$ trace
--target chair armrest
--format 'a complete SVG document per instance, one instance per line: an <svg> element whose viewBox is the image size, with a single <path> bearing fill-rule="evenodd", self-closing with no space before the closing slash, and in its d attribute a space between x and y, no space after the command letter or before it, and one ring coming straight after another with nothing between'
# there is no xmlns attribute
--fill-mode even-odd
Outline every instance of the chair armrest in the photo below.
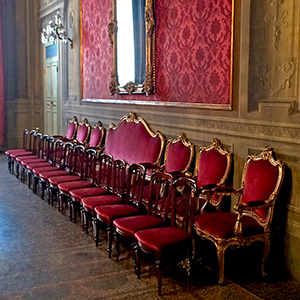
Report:
<svg viewBox="0 0 300 300"><path fill-rule="evenodd" d="M241 203L237 205L234 206L234 210L238 211L251 210L251 211L259 209L266 208L269 206L269 203L264 201L250 201L252 202L245 203Z"/></svg>
<svg viewBox="0 0 300 300"><path fill-rule="evenodd" d="M237 195L242 194L243 189L241 189L237 190L232 187L224 186L216 186L216 187L212 189L212 192L216 194L218 194L226 196L233 195Z"/></svg>

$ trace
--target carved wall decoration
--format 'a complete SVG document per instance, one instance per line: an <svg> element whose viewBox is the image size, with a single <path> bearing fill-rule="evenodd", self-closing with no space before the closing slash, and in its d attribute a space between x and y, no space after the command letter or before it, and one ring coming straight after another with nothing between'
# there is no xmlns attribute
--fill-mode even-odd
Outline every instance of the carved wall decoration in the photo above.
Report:
<svg viewBox="0 0 300 300"><path fill-rule="evenodd" d="M297 80L299 72L298 60L299 46L298 40L299 32L299 26L298 26L300 14L298 1L294 0L251 0L250 49L250 67L249 96L248 111L260 111L260 106L273 105L273 107L283 108L283 103L287 104L285 107L287 115L297 113L298 109L299 96Z"/></svg>
<svg viewBox="0 0 300 300"><path fill-rule="evenodd" d="M279 40L283 29L287 29L288 23L286 20L286 18L288 14L289 13L285 10L280 13L280 9L279 11L280 5L285 1L283 0L270 0L270 5L275 8L273 9L275 10L274 14L270 14L265 17L265 21L272 29L273 34L272 39L274 48L277 50Z"/></svg>
<svg viewBox="0 0 300 300"><path fill-rule="evenodd" d="M277 68L278 82L272 82L268 75L272 72L272 67L267 64L259 63L257 67L257 76L260 82L260 89L268 91L270 96L278 96L279 92L285 89L287 89L291 88L292 84L291 79L293 77L295 70L295 63L296 59L291 59L287 61L285 61ZM275 86L272 85L274 84Z"/></svg>
<svg viewBox="0 0 300 300"><path fill-rule="evenodd" d="M109 91L117 87L109 86L111 75L111 47L107 30L110 18L111 1L82 0L82 34L83 100L88 101L100 101L118 103L118 101L139 104L159 104L177 106L183 105L189 107L203 107L221 109L231 109L232 48L233 36L233 0L202 1L198 0L188 2L180 0L169 1L155 0L156 26L156 79L155 94L148 97L137 95L117 95L111 96Z"/></svg>

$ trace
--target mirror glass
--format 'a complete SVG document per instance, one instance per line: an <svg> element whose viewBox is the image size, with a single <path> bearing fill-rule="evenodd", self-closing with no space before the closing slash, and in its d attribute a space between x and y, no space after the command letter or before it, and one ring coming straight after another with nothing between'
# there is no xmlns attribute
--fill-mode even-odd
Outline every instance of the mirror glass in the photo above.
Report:
<svg viewBox="0 0 300 300"><path fill-rule="evenodd" d="M111 94L119 93L123 94L144 93L148 95L154 92L154 68L153 64L154 60L153 56L154 54L153 43L154 35L153 0L113 0L112 7L111 21L109 25L110 36L113 50L113 64L110 88Z"/></svg>

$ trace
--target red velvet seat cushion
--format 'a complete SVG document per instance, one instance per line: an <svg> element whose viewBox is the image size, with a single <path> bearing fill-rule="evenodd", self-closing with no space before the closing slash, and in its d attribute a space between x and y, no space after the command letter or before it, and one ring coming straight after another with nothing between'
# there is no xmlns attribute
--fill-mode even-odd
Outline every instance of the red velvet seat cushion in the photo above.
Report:
<svg viewBox="0 0 300 300"><path fill-rule="evenodd" d="M21 161L29 159L38 158L36 155L32 154L25 153L23 154L16 155L12 154L11 157L12 158L14 158L17 162L21 162Z"/></svg>
<svg viewBox="0 0 300 300"><path fill-rule="evenodd" d="M191 238L191 233L186 232L179 228L169 227L164 227L162 228L155 228L144 230L138 231L135 235L136 240L142 245L142 247L154 252L158 253L166 247L183 242Z"/></svg>
<svg viewBox="0 0 300 300"><path fill-rule="evenodd" d="M63 176L50 176L48 179L49 183L53 186L57 187L60 183L73 181L77 181L81 180L81 177L77 175L67 175Z"/></svg>
<svg viewBox="0 0 300 300"><path fill-rule="evenodd" d="M99 218L100 219L104 222L109 225L111 225L114 219L129 216L138 214L138 209L130 205L122 204L119 204L115 205L108 205L98 206L94 208L95 212Z"/></svg>
<svg viewBox="0 0 300 300"><path fill-rule="evenodd" d="M210 234L218 238L230 238L235 236L233 232L234 225L237 220L237 214L233 213L211 212L213 213L206 213L201 215L195 216L194 223L196 227L200 229L206 233ZM244 215L243 220L243 224L242 228L243 236L248 236L256 234L263 233L263 229L254 219Z"/></svg>
<svg viewBox="0 0 300 300"><path fill-rule="evenodd" d="M91 213L93 212L95 207L103 205L110 205L121 204L122 202L122 198L118 196L114 195L103 195L99 196L95 196L85 197L81 200L83 207L85 207L87 211L88 211Z"/></svg>
<svg viewBox="0 0 300 300"><path fill-rule="evenodd" d="M77 189L81 189L91 187L95 185L90 181L85 180L82 180L78 181L64 182L59 184L58 187L59 190L65 193L68 193L73 190Z"/></svg>
<svg viewBox="0 0 300 300"><path fill-rule="evenodd" d="M37 167L41 167L52 166L52 164L46 161L42 162L30 163L26 165L26 168L31 171L35 168Z"/></svg>
<svg viewBox="0 0 300 300"><path fill-rule="evenodd" d="M61 176L66 175L64 176L70 175L67 171L61 170L57 170L55 171L49 171L41 172L39 175L40 178L44 180L48 180L50 177L55 176Z"/></svg>
<svg viewBox="0 0 300 300"><path fill-rule="evenodd" d="M122 234L123 235L129 238L134 238L134 234L138 231L145 229L148 229L162 225L165 222L160 218L155 216L149 215L141 215L137 216L132 216L113 220L114 227L119 230Z"/></svg>
<svg viewBox="0 0 300 300"><path fill-rule="evenodd" d="M33 168L33 170L32 170L35 175L40 176L38 175L42 172L55 171L59 171L60 169L54 166L40 166Z"/></svg>
<svg viewBox="0 0 300 300"><path fill-rule="evenodd" d="M75 200L77 201L81 201L84 197L96 196L103 195L107 193L107 189L99 187L91 187L89 188L81 188L70 192L70 196Z"/></svg>
<svg viewBox="0 0 300 300"><path fill-rule="evenodd" d="M27 153L31 153L31 151L28 151L24 149L8 149L10 150L6 150L5 153L8 157L9 156L12 154L16 154L20 153L18 154Z"/></svg>
<svg viewBox="0 0 300 300"><path fill-rule="evenodd" d="M29 160L21 160L19 161L22 166L26 168L28 164L41 163L41 162L43 163L47 162L43 159L39 158L33 158Z"/></svg>

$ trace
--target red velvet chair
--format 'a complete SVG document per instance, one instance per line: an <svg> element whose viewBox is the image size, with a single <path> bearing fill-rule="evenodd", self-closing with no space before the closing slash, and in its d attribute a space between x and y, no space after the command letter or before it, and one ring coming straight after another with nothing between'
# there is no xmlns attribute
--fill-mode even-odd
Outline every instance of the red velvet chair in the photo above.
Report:
<svg viewBox="0 0 300 300"><path fill-rule="evenodd" d="M249 156L243 170L243 174L241 188L238 190L228 187L216 187L212 192L217 195L228 195L235 194L240 196L237 204L234 208L234 212L225 213L223 212L212 212L196 216L194 222L194 227L197 234L202 238L212 241L216 245L219 268L219 283L224 283L224 255L227 248L234 246L239 247L249 245L256 241L260 241L264 243L264 251L261 266L261 271L263 276L265 275L264 266L269 251L270 243L270 226L272 219L275 201L282 183L284 171L284 166L282 162L274 158L274 154L271 148L266 147L261 154Z"/></svg>
<svg viewBox="0 0 300 300"><path fill-rule="evenodd" d="M85 156L83 152L84 147L80 147L76 146L74 150L80 149L82 153L81 157L79 157L80 161L79 163L82 164L82 171L81 176L82 180L71 181L65 182L58 184L58 197L59 207L61 208L61 212L63 212L63 207L64 203L67 203L69 207L69 213L70 221L76 222L77 216L77 212L79 209L79 203L72 201L70 197L70 192L78 189L82 189L95 186L96 178L96 168L100 166L97 165L97 152L93 149L89 149L85 150Z"/></svg>
<svg viewBox="0 0 300 300"><path fill-rule="evenodd" d="M64 182L71 182L80 181L85 179L85 162L84 164L85 158L85 149L83 145L78 145L73 148L69 142L65 144L64 149L68 144L68 148L64 155L65 159L64 160L64 168L67 169L67 174L58 176L49 174L51 175L47 178L48 184L49 182L48 189L48 194L52 205L55 200L59 200L58 199L58 185ZM57 209L63 211L63 206L60 206L60 202L57 201ZM93 185L90 181L85 183L89 185Z"/></svg>
<svg viewBox="0 0 300 300"><path fill-rule="evenodd" d="M177 178L184 175L190 169L194 154L194 145L189 141L187 139L185 134L180 131L177 138L171 139L167 141L165 153L164 158L164 165L160 166L152 164L143 164L148 170L155 171L163 171L167 173L171 174Z"/></svg>
<svg viewBox="0 0 300 300"><path fill-rule="evenodd" d="M66 136L58 135L54 135L53 138L61 140L64 142L68 142L72 141L76 138L78 126L79 126L78 121L76 116L74 116L72 120L69 123L67 131L67 135Z"/></svg>
<svg viewBox="0 0 300 300"><path fill-rule="evenodd" d="M36 157L37 149L37 137L38 129L34 130L33 130L29 133L29 137L27 141L28 142L28 146L27 147L28 151L14 152L9 155L10 157L11 170L12 174L14 174L16 170L16 176L18 179L20 174L19 171L19 163L16 163L17 158L20 162L20 158L26 159Z"/></svg>
<svg viewBox="0 0 300 300"><path fill-rule="evenodd" d="M33 160L27 160L22 162L21 165L21 178L23 178L24 183L26 180L29 188L30 188L33 175L33 170L34 168L43 167L47 167L52 166L50 152L52 151L51 146L51 140L48 135L42 135L40 140L39 143L39 159Z"/></svg>
<svg viewBox="0 0 300 300"><path fill-rule="evenodd" d="M86 148L91 149L101 150L101 146L102 147L104 143L106 130L105 129L100 121L97 122L97 123L92 129L90 136L89 143L86 143L85 146Z"/></svg>
<svg viewBox="0 0 300 300"><path fill-rule="evenodd" d="M99 162L98 171L96 174L96 179L97 185L96 187L80 189L70 191L71 202L72 201L81 207L81 215L82 229L88 233L88 223L91 219L92 223L95 217L93 208L99 205L118 204L122 203L122 199L124 195L125 186L126 164L123 160L118 159L114 161L110 155L102 153L100 157Z"/></svg>
<svg viewBox="0 0 300 300"><path fill-rule="evenodd" d="M135 250L136 256L136 261L135 263L137 276L140 277L141 252L153 254L156 256L155 264L156 262L158 295L161 296L162 278L162 261L164 260L173 258L177 261L185 261L183 263L188 275L188 283L189 281L191 260L192 240L192 233L195 204L195 199L197 192L196 182L189 178L183 177L174 181L173 183L171 195L171 226L167 227L154 228L137 231L135 234L136 244ZM179 192L184 200L186 208L184 212L182 222L178 223L176 210L177 210L176 200Z"/></svg>
<svg viewBox="0 0 300 300"><path fill-rule="evenodd" d="M89 123L87 118L86 118L81 122L83 123L79 123L79 126L78 126L76 139L73 141L75 144L79 144L84 145L88 142L90 136L91 130L91 126Z"/></svg>
<svg viewBox="0 0 300 300"><path fill-rule="evenodd" d="M200 192L198 197L196 211L202 213L205 209L210 210L219 210L223 200L223 195L219 195L211 194L211 189L218 186L225 186L227 180L230 173L231 166L232 162L232 156L230 152L224 149L221 144L220 140L214 138L212 144L206 147L202 147L200 148L196 163L196 170L193 179L197 182L197 186Z"/></svg>
<svg viewBox="0 0 300 300"><path fill-rule="evenodd" d="M23 133L23 141L22 148L18 149L9 149L5 151L6 156L7 154L8 168L9 172L12 173L11 160L12 162L11 155L12 154L31 154L32 152L30 148L30 143L31 145L30 141L29 143L30 137L28 129L25 129Z"/></svg>
<svg viewBox="0 0 300 300"><path fill-rule="evenodd" d="M49 161L53 164L50 166L36 167L32 169L34 179L33 184L33 190L36 194L37 190L37 187L40 186L40 194L42 199L44 199L44 193L47 187L48 181L47 181L50 176L56 175L57 176L69 174L69 170L65 170L65 155L67 151L67 148L61 140L56 140L51 136L49 139ZM73 148L72 144L69 146Z"/></svg>
<svg viewBox="0 0 300 300"><path fill-rule="evenodd" d="M127 217L116 219L113 222L115 234L117 260L118 262L120 253L119 246L120 237L130 239L133 244L135 240L134 237L135 233L140 230L147 229L155 227L162 227L163 225L167 225L169 214L170 202L169 204L170 195L170 191L172 184L173 178L170 174L162 172L157 172L152 175L148 190L149 194L147 198L151 201L147 201L147 214Z"/></svg>
<svg viewBox="0 0 300 300"><path fill-rule="evenodd" d="M55 161L59 160L62 170L60 169L53 170L47 171L41 171L39 174L39 179L42 191L42 197L44 194L45 189L47 189L47 195L48 203L53 205L54 202L57 198L57 184L52 186L50 182L50 178L59 177L63 176L64 177L69 176L66 181L80 180L80 176L74 174L75 171L77 171L77 164L75 167L74 145L70 142L65 143L59 140L55 144L55 150L56 154Z"/></svg>
<svg viewBox="0 0 300 300"><path fill-rule="evenodd" d="M106 205L96 206L94 209L96 217L95 221L97 221L94 227L96 231L94 235L98 240L99 234L99 223L106 224L107 228L108 244L107 248L109 259L111 256L112 249L113 231L113 221L118 218L125 217L138 214L142 212L142 193L145 180L146 170L142 165L136 164L131 164L128 169L127 179L125 193L125 200L123 204ZM96 239L96 245L98 242Z"/></svg>

